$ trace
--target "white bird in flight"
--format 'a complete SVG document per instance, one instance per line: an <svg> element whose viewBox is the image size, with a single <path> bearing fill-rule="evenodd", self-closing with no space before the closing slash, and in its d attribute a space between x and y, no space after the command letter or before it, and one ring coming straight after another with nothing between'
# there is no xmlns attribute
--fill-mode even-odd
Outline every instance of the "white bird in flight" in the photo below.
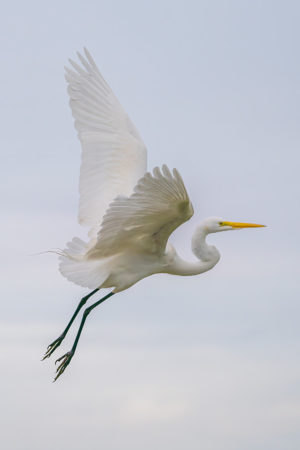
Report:
<svg viewBox="0 0 300 450"><path fill-rule="evenodd" d="M82 149L82 157L79 188L80 194L78 221L81 225L90 227L88 243L76 237L67 244L67 248L60 252L60 271L69 281L93 290L87 296L83 297L63 333L49 345L43 359L48 358L62 342L75 318L90 297L102 288L113 288L110 293L85 309L72 349L57 360L61 362L57 369L54 381L61 375L69 364L74 354L86 319L91 310L113 295L130 287L140 280L153 274L162 273L185 276L201 274L213 268L220 259L220 254L216 247L206 243L206 238L209 233L252 227L261 227L265 225L229 221L216 217L206 218L196 229L192 237L192 250L197 259L191 263L182 259L168 240L174 230L193 216L193 207L180 174L175 168L171 172L166 165L154 168L153 173L147 172L147 150L138 132L112 91L103 78L89 52L84 48L85 57L78 53L81 66L70 59L71 69L66 67L66 77L71 108Z"/></svg>

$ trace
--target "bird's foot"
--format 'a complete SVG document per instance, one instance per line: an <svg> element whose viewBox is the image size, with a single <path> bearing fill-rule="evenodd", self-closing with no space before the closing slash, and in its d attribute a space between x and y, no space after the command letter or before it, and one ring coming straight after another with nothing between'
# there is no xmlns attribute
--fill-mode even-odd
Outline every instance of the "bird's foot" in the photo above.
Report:
<svg viewBox="0 0 300 450"><path fill-rule="evenodd" d="M64 371L71 361L74 354L74 351L71 350L59 358L55 361L55 364L60 361L62 361L60 365L57 367L56 372L56 376L53 381L55 382Z"/></svg>
<svg viewBox="0 0 300 450"><path fill-rule="evenodd" d="M60 336L54 341L49 345L48 346L45 354L42 360L46 360L45 359L50 357L54 351L58 348L65 337L65 334L63 334Z"/></svg>

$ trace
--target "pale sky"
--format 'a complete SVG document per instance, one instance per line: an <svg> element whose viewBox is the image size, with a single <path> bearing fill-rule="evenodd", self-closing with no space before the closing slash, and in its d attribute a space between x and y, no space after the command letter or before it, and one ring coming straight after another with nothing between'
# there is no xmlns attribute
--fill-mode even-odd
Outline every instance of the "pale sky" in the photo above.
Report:
<svg viewBox="0 0 300 450"><path fill-rule="evenodd" d="M300 449L299 274L299 159L300 83L299 45L300 4L296 1L246 0L166 1L7 1L1 12L1 150L2 210L3 240L2 248L1 389L1 445L7 450L121 450L199 450L296 450ZM179 169L195 208L195 216L172 236L171 241L185 258L191 258L190 241L194 227L206 216L221 216L228 220L249 221L268 224L268 228L213 235L210 239L223 255L218 265L209 273L189 278L160 275L144 280L100 306L89 316L76 354L63 376L53 385L54 360L70 349L79 322L50 360L39 362L47 346L61 333L78 302L87 291L67 281L58 273L56 255L28 256L33 253L64 246L74 235L86 236L77 223L78 186L80 150L68 104L63 66L86 45L105 77L147 144L149 169L164 163Z"/></svg>

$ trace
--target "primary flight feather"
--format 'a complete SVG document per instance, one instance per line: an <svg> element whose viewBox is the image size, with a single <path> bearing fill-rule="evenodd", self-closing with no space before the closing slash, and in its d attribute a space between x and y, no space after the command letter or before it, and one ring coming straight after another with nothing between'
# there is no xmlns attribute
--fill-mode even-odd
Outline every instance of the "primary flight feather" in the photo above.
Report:
<svg viewBox="0 0 300 450"><path fill-rule="evenodd" d="M229 222L217 217L205 219L197 228L192 238L192 249L197 259L191 263L182 259L168 240L172 232L193 215L193 208L182 179L177 169L170 171L165 164L161 169L156 167L152 173L147 172L147 151L140 135L100 73L90 53L84 48L84 56L78 53L81 66L70 59L70 66L65 69L71 108L82 149L79 189L80 194L78 220L80 224L89 227L89 238L87 242L75 237L60 254L60 271L67 278L77 284L93 290L87 296L83 297L63 333L48 346L44 359L49 357L61 343L77 315L89 298L102 288L112 288L112 291L85 310L72 349L56 361L62 361L57 369L55 380L63 373L73 357L86 319L91 310L116 293L128 288L143 278L156 273L165 273L184 276L200 274L214 267L219 260L220 255L216 247L206 244L206 237L209 233L251 227L260 227L264 225L235 222Z"/></svg>

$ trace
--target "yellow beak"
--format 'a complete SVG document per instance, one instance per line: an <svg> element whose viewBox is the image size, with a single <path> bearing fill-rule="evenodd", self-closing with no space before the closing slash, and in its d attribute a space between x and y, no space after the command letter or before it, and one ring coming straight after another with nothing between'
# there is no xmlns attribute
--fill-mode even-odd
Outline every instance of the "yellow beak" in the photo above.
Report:
<svg viewBox="0 0 300 450"><path fill-rule="evenodd" d="M232 222L226 221L224 221L219 225L224 226L230 226L233 228L238 228L236 229L243 228L248 228L261 227L265 227L265 225L249 223Z"/></svg>

